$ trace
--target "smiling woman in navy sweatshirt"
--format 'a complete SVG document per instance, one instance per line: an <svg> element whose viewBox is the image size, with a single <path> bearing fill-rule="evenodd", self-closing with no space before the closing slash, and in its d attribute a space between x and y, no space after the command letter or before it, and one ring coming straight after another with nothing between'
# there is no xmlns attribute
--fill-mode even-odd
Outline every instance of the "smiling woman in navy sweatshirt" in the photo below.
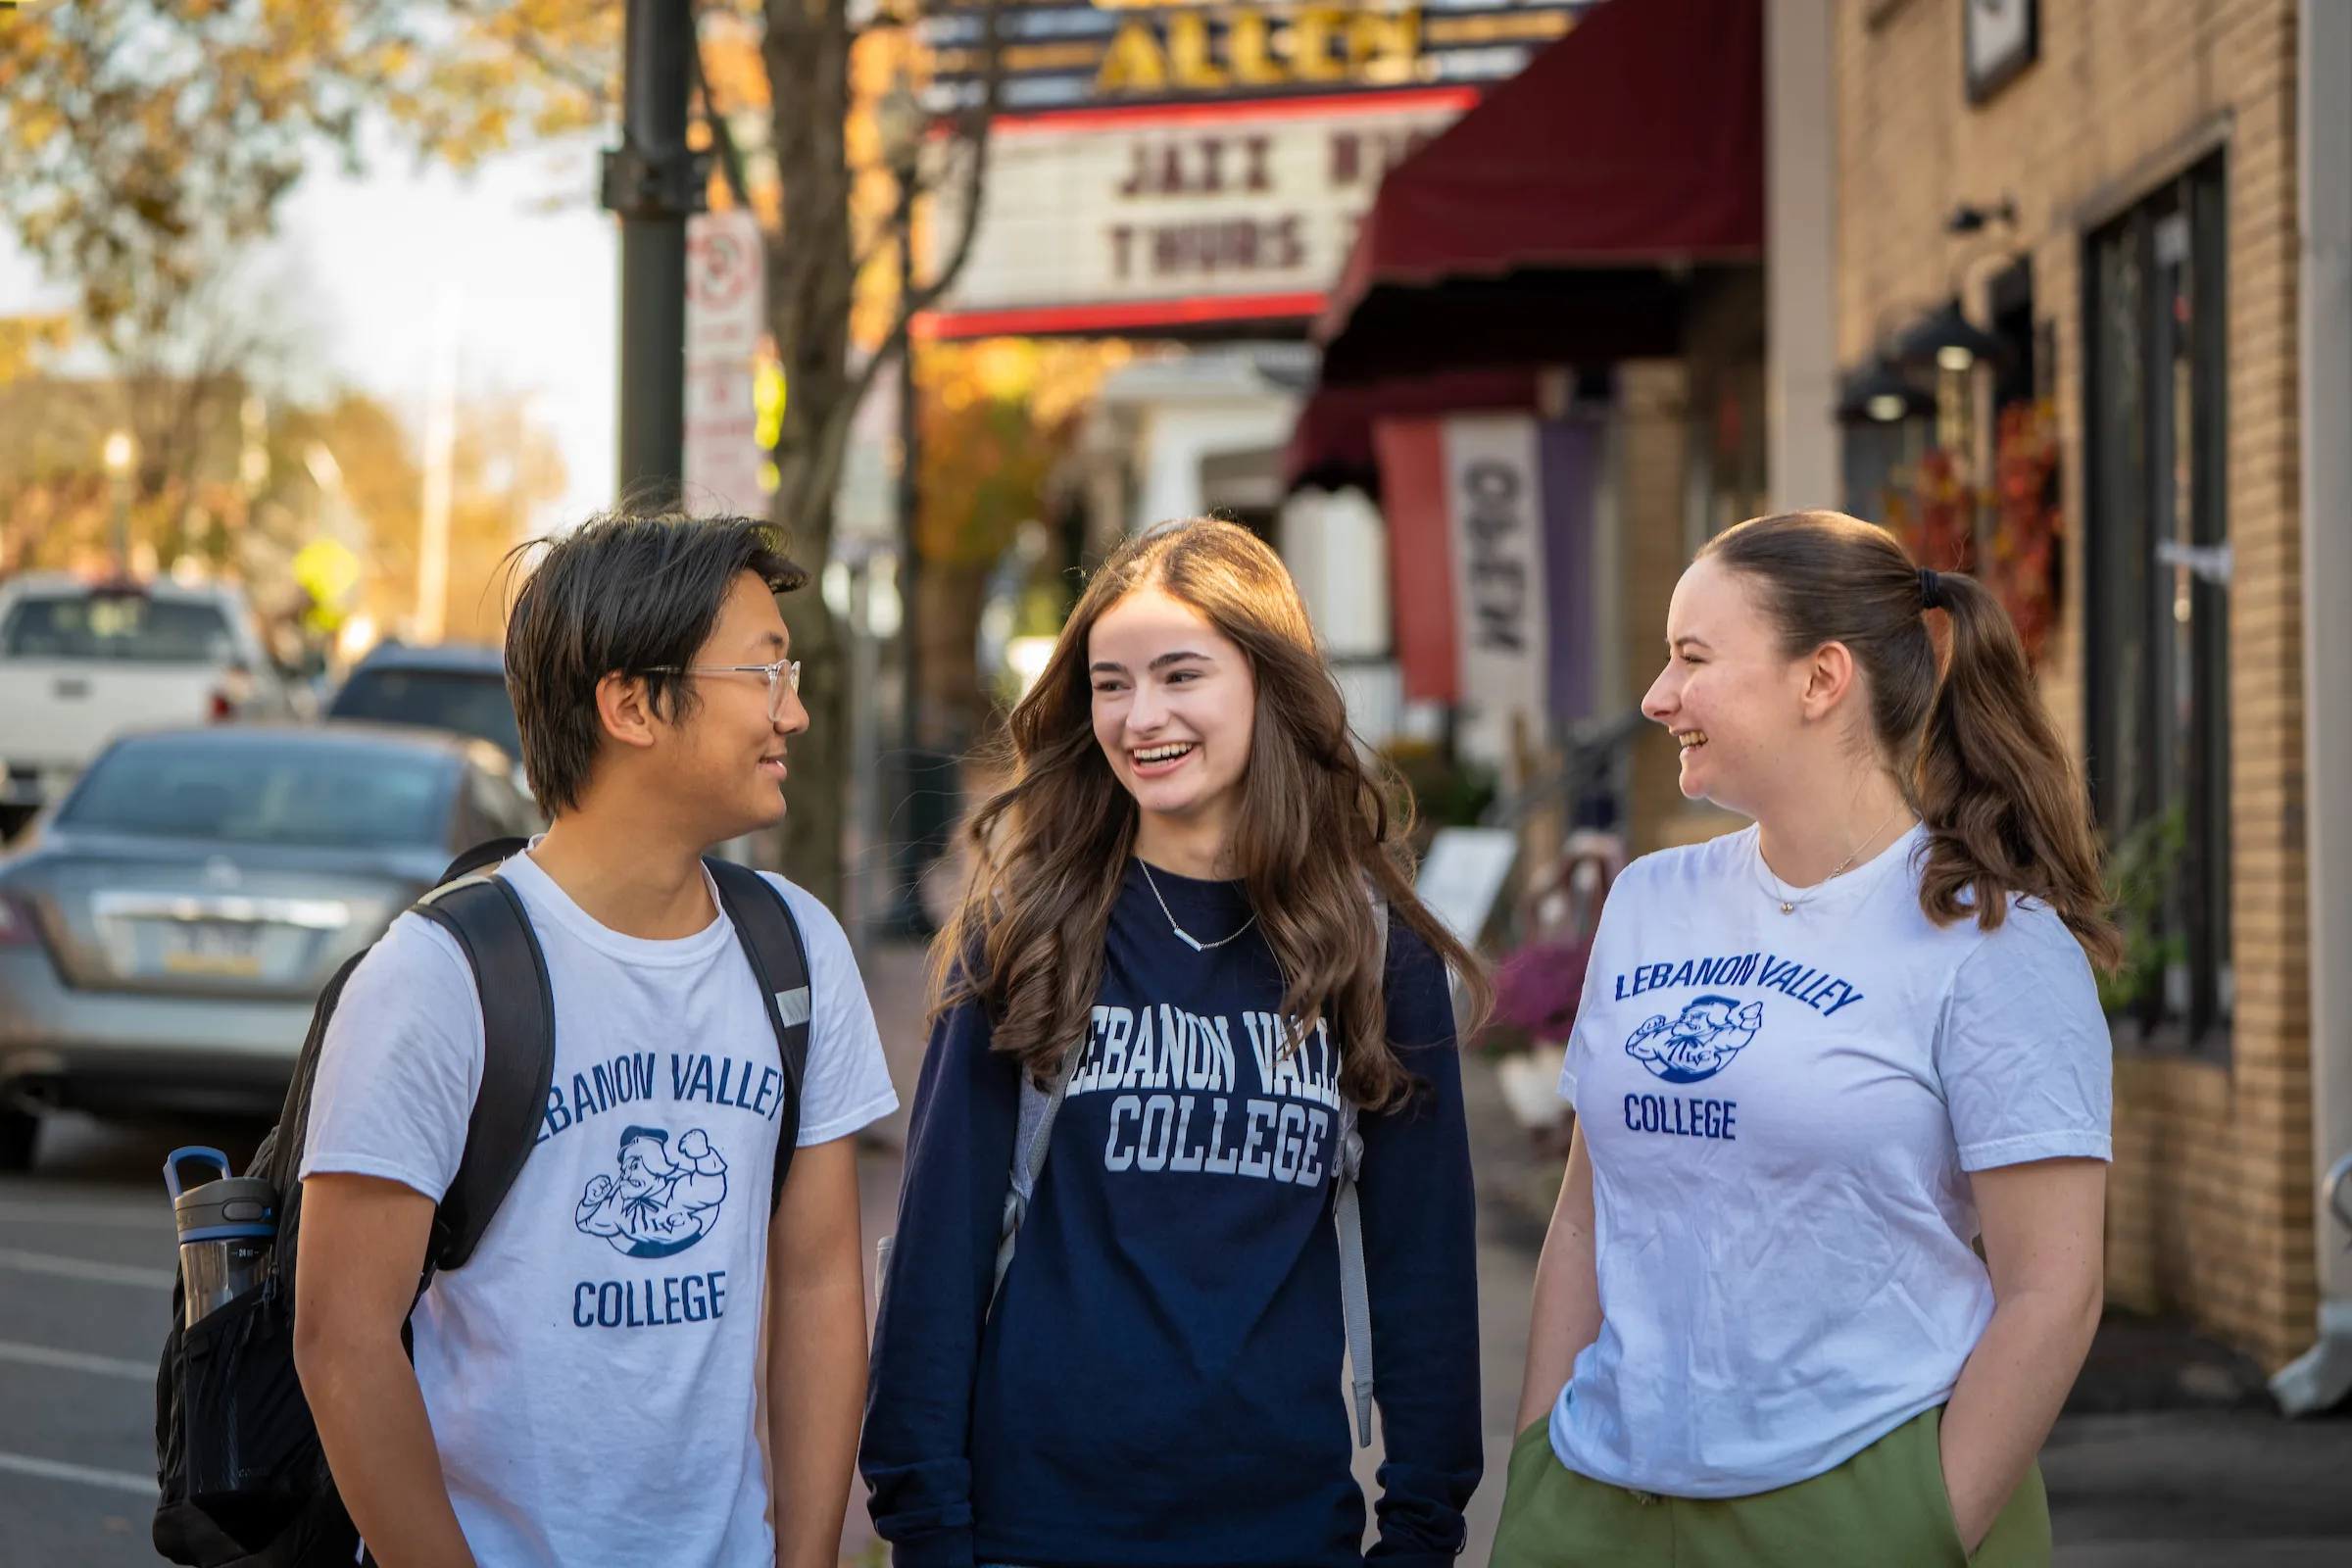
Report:
<svg viewBox="0 0 2352 1568"><path fill-rule="evenodd" d="M937 952L933 1035L915 1103L899 1222L877 1327L862 1456L875 1523L902 1568L1245 1568L1250 1565L1451 1564L1482 1466L1473 1204L1447 967L1485 1004L1479 966L1415 899L1384 782L1367 775L1297 591L1273 552L1241 527L1197 518L1132 539L1095 574L1037 685L1010 717L1011 782L973 818L974 882ZM1340 1193L1349 1124L1362 1138L1357 1185L1371 1356L1384 1440L1378 1542L1367 1555L1346 1392ZM1044 1162L999 1287L998 1258L1024 1104L1033 1121L1059 1083Z"/></svg>

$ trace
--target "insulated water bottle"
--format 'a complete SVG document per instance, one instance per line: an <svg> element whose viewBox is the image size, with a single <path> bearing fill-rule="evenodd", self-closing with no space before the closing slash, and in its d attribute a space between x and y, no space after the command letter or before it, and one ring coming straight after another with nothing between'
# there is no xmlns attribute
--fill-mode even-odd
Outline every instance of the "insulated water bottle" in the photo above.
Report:
<svg viewBox="0 0 2352 1568"><path fill-rule="evenodd" d="M231 1176L228 1158L216 1149L192 1147L172 1151L164 1167L166 1186L172 1199L179 1246L187 1326L192 1326L262 1280L277 1226L278 1195L268 1180ZM186 1185L181 1166L218 1173L197 1178L197 1185Z"/></svg>

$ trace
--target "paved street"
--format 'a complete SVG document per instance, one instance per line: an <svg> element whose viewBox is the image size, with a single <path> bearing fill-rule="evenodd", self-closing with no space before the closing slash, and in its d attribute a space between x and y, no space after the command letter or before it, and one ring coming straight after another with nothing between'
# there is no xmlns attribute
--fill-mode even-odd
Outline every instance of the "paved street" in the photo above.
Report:
<svg viewBox="0 0 2352 1568"><path fill-rule="evenodd" d="M160 1174L165 1152L185 1142L251 1144L258 1128L187 1125L116 1130L76 1117L51 1124L34 1177L0 1178L0 1568L49 1568L156 1563L148 1533L154 1504L154 1396L157 1362L169 1323L172 1271L176 1264L170 1212Z"/></svg>
<svg viewBox="0 0 2352 1568"><path fill-rule="evenodd" d="M34 1176L0 1179L0 1568L99 1568L151 1563L153 1369L166 1326L173 1247L159 1172L165 1152L184 1142L219 1142L241 1158L261 1129L246 1124L112 1127L70 1117L50 1127ZM2262 1407L2243 1364L2187 1337L2122 1323L2106 1332L2077 1399L2043 1455L2059 1539L2058 1568L2293 1568L2352 1562L2352 1418L2286 1424ZM1516 1399L1544 1176L1506 1120L1493 1074L1474 1060L1466 1076L1481 1187L1482 1341L1489 1480L1473 1501L1467 1564L1483 1563L1491 1544ZM882 949L869 961L869 981L903 1099L910 1098L921 1050L919 957L909 949ZM868 1243L893 1225L904 1111L870 1141L861 1161ZM859 1495L849 1509L844 1559L877 1563Z"/></svg>

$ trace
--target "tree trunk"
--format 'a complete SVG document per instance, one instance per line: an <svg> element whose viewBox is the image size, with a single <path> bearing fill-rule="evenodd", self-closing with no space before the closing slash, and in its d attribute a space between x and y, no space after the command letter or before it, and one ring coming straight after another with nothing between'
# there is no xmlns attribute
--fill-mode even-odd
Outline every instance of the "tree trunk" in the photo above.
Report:
<svg viewBox="0 0 2352 1568"><path fill-rule="evenodd" d="M776 451L779 484L770 516L785 531L790 556L812 574L811 586L781 601L795 655L804 664L802 699L810 716L809 732L792 742L784 855L786 874L830 906L841 908L848 720L841 638L817 585L830 555L840 441L827 426L845 419L851 381L847 360L854 276L845 126L850 103L847 0L767 0L762 56L771 90L771 134L782 189L782 225L766 256L768 316L786 382L786 401Z"/></svg>

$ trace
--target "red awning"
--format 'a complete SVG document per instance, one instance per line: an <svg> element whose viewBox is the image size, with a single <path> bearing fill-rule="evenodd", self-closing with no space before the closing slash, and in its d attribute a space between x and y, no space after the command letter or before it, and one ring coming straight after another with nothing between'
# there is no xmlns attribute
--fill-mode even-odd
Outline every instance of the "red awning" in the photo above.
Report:
<svg viewBox="0 0 2352 1568"><path fill-rule="evenodd" d="M1382 466L1378 460L1375 426L1383 421L1465 412L1534 410L1539 404L1539 372L1531 368L1468 371L1319 390L1301 410L1282 458L1285 492L1307 486L1336 490L1352 485L1377 498L1382 495Z"/></svg>
<svg viewBox="0 0 2352 1568"><path fill-rule="evenodd" d="M1360 305L1376 290L1552 269L1618 270L1761 259L1764 238L1763 0L1609 0L1433 141L1388 173L1314 335L1336 352Z"/></svg>

